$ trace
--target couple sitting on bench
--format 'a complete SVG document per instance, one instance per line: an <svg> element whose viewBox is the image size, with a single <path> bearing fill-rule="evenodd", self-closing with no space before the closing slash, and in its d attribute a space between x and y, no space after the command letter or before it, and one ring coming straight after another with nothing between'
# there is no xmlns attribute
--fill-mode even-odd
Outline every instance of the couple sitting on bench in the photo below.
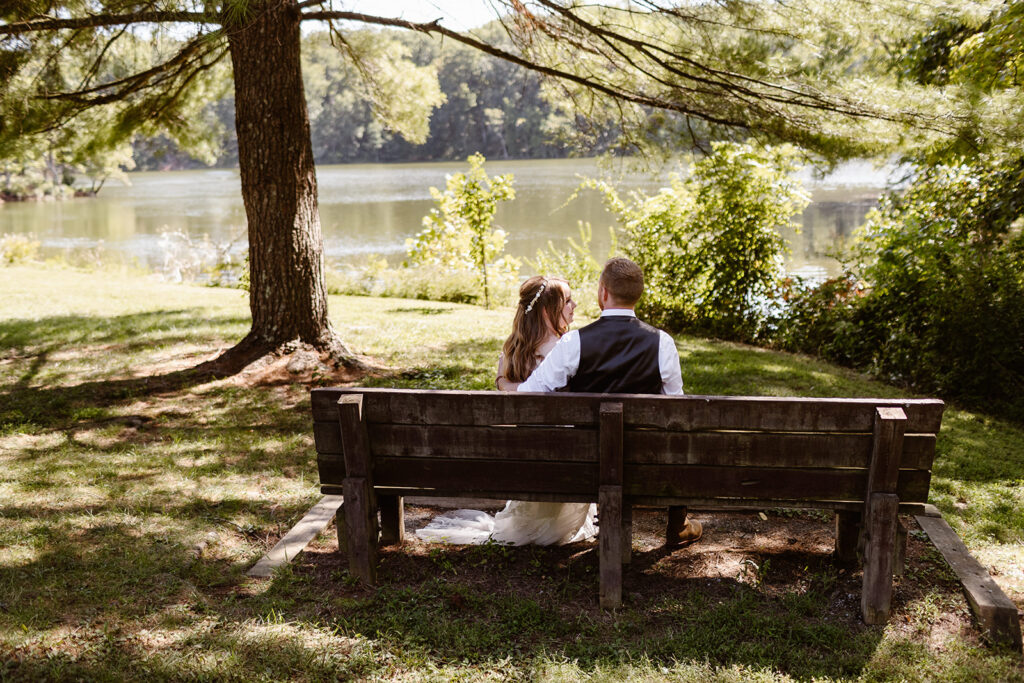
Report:
<svg viewBox="0 0 1024 683"><path fill-rule="evenodd" d="M499 360L496 383L501 391L546 392L565 390L573 392L682 395L683 391L679 357L674 340L668 334L638 320L633 310L643 291L643 273L631 260L619 257L607 261L597 286L601 318L577 331L569 331L576 305L567 282L558 278L534 276L522 284L512 329ZM513 545L556 545L589 539L597 534L595 503L566 503L511 500L493 517L483 511L459 509L434 518L428 526L415 532L426 541L462 544L480 544L489 541ZM671 544L689 544L700 538L702 530L698 521L688 519Z"/></svg>

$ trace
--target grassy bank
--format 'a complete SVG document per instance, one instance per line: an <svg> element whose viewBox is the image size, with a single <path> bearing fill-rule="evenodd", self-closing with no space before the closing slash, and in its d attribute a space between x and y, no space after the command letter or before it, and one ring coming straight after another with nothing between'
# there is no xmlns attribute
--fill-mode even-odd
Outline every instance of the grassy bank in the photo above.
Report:
<svg viewBox="0 0 1024 683"><path fill-rule="evenodd" d="M685 553L666 556L645 550L627 581L627 605L613 614L596 610L596 559L591 549L410 548L384 553L383 586L372 592L353 585L325 535L308 555L270 582L249 581L243 574L318 498L306 387L281 374L255 372L218 382L194 383L181 373L240 339L247 329L248 304L240 291L160 284L148 278L9 266L0 275L0 680L157 679L333 680L350 678L735 680L844 679L1024 680L1019 658L980 643L961 596L935 553L914 536L911 569L898 583L893 620L884 628L864 628L847 604L858 583L832 566L826 550L797 556L760 550L756 538L741 553L752 563L716 580L694 580ZM441 303L352 297L331 297L333 322L353 350L372 359L379 371L362 384L469 389L491 389L495 360L512 312ZM943 419L931 499L1018 604L1024 604L1024 428L951 406ZM684 337L678 339L687 393L831 396L898 396L897 389L804 357ZM774 520L828 536L828 520L811 515Z"/></svg>

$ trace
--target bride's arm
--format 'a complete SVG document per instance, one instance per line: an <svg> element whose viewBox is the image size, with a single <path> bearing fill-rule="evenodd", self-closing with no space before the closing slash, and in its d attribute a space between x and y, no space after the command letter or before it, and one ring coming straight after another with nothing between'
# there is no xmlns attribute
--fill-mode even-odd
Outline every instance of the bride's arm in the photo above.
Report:
<svg viewBox="0 0 1024 683"><path fill-rule="evenodd" d="M516 391L520 383L510 381L505 375L505 360L504 355L500 355L498 365L496 380L496 385L499 391L513 392Z"/></svg>

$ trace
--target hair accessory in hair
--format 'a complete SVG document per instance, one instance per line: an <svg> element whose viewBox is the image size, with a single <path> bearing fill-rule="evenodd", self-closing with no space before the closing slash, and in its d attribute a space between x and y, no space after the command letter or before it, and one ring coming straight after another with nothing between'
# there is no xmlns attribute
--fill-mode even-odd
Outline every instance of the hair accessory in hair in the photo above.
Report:
<svg viewBox="0 0 1024 683"><path fill-rule="evenodd" d="M537 292L534 296L530 303L526 306L525 310L524 315L529 313L532 309L534 305L542 293L548 285L548 281L547 278L544 278Z"/></svg>

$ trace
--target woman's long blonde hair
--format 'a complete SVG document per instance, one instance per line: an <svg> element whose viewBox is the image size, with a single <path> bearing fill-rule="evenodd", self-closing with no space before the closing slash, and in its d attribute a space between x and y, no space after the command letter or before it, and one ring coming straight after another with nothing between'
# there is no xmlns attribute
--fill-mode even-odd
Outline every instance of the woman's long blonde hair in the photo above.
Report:
<svg viewBox="0 0 1024 683"><path fill-rule="evenodd" d="M549 335L549 329L553 328L559 336L568 330L562 319L562 312L566 303L568 284L566 280L553 277L535 276L526 280L520 287L520 296L513 322L513 329L503 347L505 377L512 382L524 382L539 362L537 350ZM565 288L555 283L565 284Z"/></svg>

